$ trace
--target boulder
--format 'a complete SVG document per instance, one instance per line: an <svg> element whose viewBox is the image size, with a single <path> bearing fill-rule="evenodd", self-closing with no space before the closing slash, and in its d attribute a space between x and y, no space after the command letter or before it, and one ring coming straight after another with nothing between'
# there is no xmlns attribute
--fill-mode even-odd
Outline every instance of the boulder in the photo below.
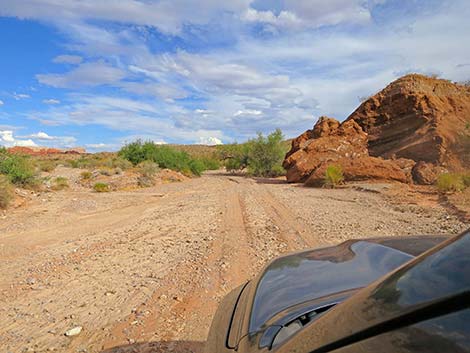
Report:
<svg viewBox="0 0 470 353"><path fill-rule="evenodd" d="M417 184L424 185L431 185L435 184L440 174L447 172L445 168L435 165L431 163L427 163L423 161L420 161L413 167L412 172L413 181Z"/></svg>
<svg viewBox="0 0 470 353"><path fill-rule="evenodd" d="M325 173L328 166L333 165L341 166L345 181L381 180L388 181L396 181L405 183L410 179L395 161L391 160L386 160L376 157L365 156L353 159L351 158L345 158L334 161L323 161L311 174L305 182L305 185L310 186L320 186L324 183Z"/></svg>
<svg viewBox="0 0 470 353"><path fill-rule="evenodd" d="M287 178L288 182L303 182L308 179L311 173L326 161L333 163L336 161L344 159L353 159L368 156L367 147L367 135L358 124L353 121L344 122L342 125L336 119L325 117L321 117L312 130L309 130L292 141L292 147L286 156L283 165L287 172Z"/></svg>
<svg viewBox="0 0 470 353"><path fill-rule="evenodd" d="M447 80L432 78L411 73L391 83L384 89L364 102L346 119L357 122L368 135L368 146L370 155L386 158L404 158L416 161L422 161L443 166L451 170L459 170L469 166L470 162L469 151L470 132L468 128L470 123L470 87L453 83Z"/></svg>

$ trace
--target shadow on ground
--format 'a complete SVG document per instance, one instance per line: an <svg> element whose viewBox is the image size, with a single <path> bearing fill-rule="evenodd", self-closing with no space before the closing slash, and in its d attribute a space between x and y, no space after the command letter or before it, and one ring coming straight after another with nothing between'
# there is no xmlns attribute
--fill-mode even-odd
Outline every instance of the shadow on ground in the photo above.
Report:
<svg viewBox="0 0 470 353"><path fill-rule="evenodd" d="M166 342L151 342L137 343L121 346L110 348L102 351L101 353L161 353L165 352L182 353L202 353L204 350L204 342L194 341L170 341Z"/></svg>

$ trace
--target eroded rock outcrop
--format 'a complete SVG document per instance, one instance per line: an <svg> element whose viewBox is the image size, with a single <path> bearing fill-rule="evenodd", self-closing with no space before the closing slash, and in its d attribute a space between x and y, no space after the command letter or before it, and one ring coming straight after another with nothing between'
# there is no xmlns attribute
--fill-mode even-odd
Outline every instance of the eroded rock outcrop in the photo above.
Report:
<svg viewBox="0 0 470 353"><path fill-rule="evenodd" d="M446 171L457 171L470 168L470 88L443 80L414 74L405 76L393 82L380 92L367 100L342 123L332 118L321 117L312 130L307 131L292 141L292 147L286 156L283 166L287 171L287 181L292 182L306 182L309 186L322 184L327 166L334 164L341 166L346 180L361 180L376 179L425 184L433 184L439 175Z"/></svg>
<svg viewBox="0 0 470 353"><path fill-rule="evenodd" d="M358 124L353 121L349 121L341 124L335 119L326 117L321 117L313 129L308 131L292 141L292 146L291 150L284 161L283 166L287 171L287 180L290 182L304 182L318 167L327 162L332 163L344 159L364 157L368 156L367 147L367 135Z"/></svg>
<svg viewBox="0 0 470 353"><path fill-rule="evenodd" d="M357 122L368 135L368 145L370 155L386 158L401 157L417 161L423 161L454 170L468 168L470 151L465 143L466 136L465 131L470 123L470 87L456 84L446 80L437 79L411 73L393 82L380 92L367 100L362 104L346 120Z"/></svg>

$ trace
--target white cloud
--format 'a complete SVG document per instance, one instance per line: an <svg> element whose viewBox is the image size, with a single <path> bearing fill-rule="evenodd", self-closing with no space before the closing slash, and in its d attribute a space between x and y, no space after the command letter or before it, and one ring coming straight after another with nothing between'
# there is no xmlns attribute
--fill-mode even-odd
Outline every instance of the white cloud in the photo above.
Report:
<svg viewBox="0 0 470 353"><path fill-rule="evenodd" d="M51 136L44 132L38 132L38 133L30 135L29 137L41 140L52 140L56 139L55 137Z"/></svg>
<svg viewBox="0 0 470 353"><path fill-rule="evenodd" d="M71 88L85 86L96 86L116 83L125 77L126 73L122 70L100 61L96 62L91 62L82 64L76 68L64 74L38 74L36 77L40 83L59 88Z"/></svg>
<svg viewBox="0 0 470 353"><path fill-rule="evenodd" d="M13 98L16 100L19 100L31 98L31 96L27 94L18 93L14 92L13 94Z"/></svg>
<svg viewBox="0 0 470 353"><path fill-rule="evenodd" d="M18 146L25 147L33 147L37 146L35 142L33 140L29 139L24 140L18 139L17 140L14 136L13 131L9 130L0 130L0 145L2 145L8 147Z"/></svg>
<svg viewBox="0 0 470 353"><path fill-rule="evenodd" d="M66 23L71 22L81 22L85 20L96 20L111 21L123 23L157 27L163 32L175 34L180 32L185 24L190 23L198 25L205 24L225 13L241 13L249 7L250 0L232 0L228 1L208 0L201 0L196 2L192 0L163 0L157 1L123 0L114 2L106 1L83 0L78 2L74 0L26 0L21 2L0 0L0 16L15 16L20 18L37 19Z"/></svg>
<svg viewBox="0 0 470 353"><path fill-rule="evenodd" d="M200 137L198 141L195 143L202 145L214 146L215 145L222 145L223 143L221 140L215 137Z"/></svg>
<svg viewBox="0 0 470 353"><path fill-rule="evenodd" d="M248 109L246 110L239 110L234 114L233 115L234 117L246 115L252 115L256 116L264 114L259 110L252 110Z"/></svg>
<svg viewBox="0 0 470 353"><path fill-rule="evenodd" d="M75 64L80 64L83 60L84 59L80 56L74 55L60 55L56 57L53 60L54 63L58 63Z"/></svg>
<svg viewBox="0 0 470 353"><path fill-rule="evenodd" d="M0 102L0 106L4 105L4 103L1 99Z"/></svg>
<svg viewBox="0 0 470 353"><path fill-rule="evenodd" d="M1 131L0 132L0 141L7 143L12 143L16 140L13 137L13 131L5 130Z"/></svg>
<svg viewBox="0 0 470 353"><path fill-rule="evenodd" d="M56 104L60 104L60 100L54 99L46 99L42 101L45 104L55 105Z"/></svg>

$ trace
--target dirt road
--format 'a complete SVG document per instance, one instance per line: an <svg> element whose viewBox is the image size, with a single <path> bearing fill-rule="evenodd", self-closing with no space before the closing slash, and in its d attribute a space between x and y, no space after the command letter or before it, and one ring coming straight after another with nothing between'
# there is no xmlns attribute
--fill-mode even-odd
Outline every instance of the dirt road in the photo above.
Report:
<svg viewBox="0 0 470 353"><path fill-rule="evenodd" d="M338 243L346 239L361 236L443 233L454 234L464 229L465 225L437 204L431 197L412 204L395 202L388 195L387 186L374 186L368 191L349 189L334 190L312 189L277 183L271 180L256 180L213 173L187 182L162 185L133 192L119 192L100 194L87 191L67 191L41 195L27 207L13 211L0 220L0 352L7 352L173 352L201 352L211 319L219 300L228 292L251 277L272 258L286 252L312 247ZM77 326L83 327L81 333L73 337L64 337L64 331Z"/></svg>

